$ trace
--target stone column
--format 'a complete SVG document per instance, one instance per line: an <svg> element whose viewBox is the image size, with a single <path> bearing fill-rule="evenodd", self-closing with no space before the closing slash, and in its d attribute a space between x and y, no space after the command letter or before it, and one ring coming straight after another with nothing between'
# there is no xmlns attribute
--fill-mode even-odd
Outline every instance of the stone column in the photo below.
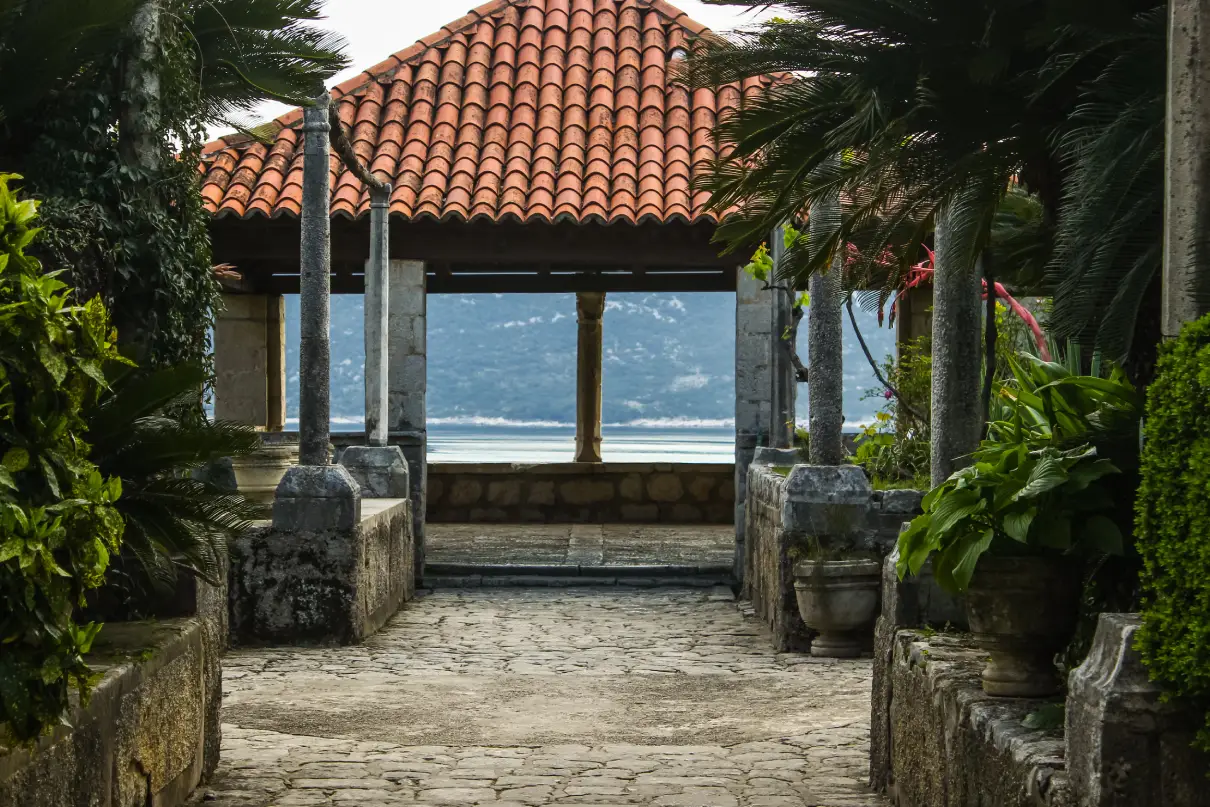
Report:
<svg viewBox="0 0 1210 807"><path fill-rule="evenodd" d="M931 334L931 321L932 287L931 283L924 283L899 294L896 299L896 341L899 348L925 335Z"/></svg>
<svg viewBox="0 0 1210 807"><path fill-rule="evenodd" d="M223 294L223 309L218 312L214 336L216 382L215 387L215 415L217 419L238 422L260 427L269 432L279 432L284 428L285 412L285 373L284 298L279 295L245 295Z"/></svg>
<svg viewBox="0 0 1210 807"><path fill-rule="evenodd" d="M813 465L830 466L842 465L845 455L843 440L843 393L844 389L842 305L844 301L841 282L842 256L837 253L828 272L812 274L809 281L810 304L807 310L809 379L808 385L810 460ZM809 237L814 241L822 240L826 219L840 217L839 201L831 201L811 211Z"/></svg>
<svg viewBox="0 0 1210 807"><path fill-rule="evenodd" d="M602 374L603 317L605 302L605 292L578 292L577 297L578 331L577 386L576 462L601 463Z"/></svg>
<svg viewBox="0 0 1210 807"><path fill-rule="evenodd" d="M330 465L329 440L330 416L329 386L330 376L330 199L328 97L326 92L304 112L304 159L301 222L300 271L300 465L289 469L278 486L273 508L273 527L286 532L316 532L354 529L361 521L360 487L343 467Z"/></svg>
<svg viewBox="0 0 1210 807"><path fill-rule="evenodd" d="M794 346L785 338L793 322L794 295L790 290L776 288L772 290L771 311L771 391L770 396L772 416L770 439L770 446L776 448L791 448L793 444L796 415L795 409L797 380L790 353ZM770 235L771 256L776 270L785 254L784 227L777 227ZM771 276L769 285L782 285L780 281Z"/></svg>
<svg viewBox="0 0 1210 807"><path fill-rule="evenodd" d="M955 471L969 463L965 458L978 447L982 425L981 398L981 342L982 316L980 272L977 262L964 262L956 255L949 238L944 215L939 215L935 236L935 263L933 289L931 419L931 481L934 486L941 484Z"/></svg>
<svg viewBox="0 0 1210 807"><path fill-rule="evenodd" d="M748 470L758 446L769 446L772 422L770 396L771 388L771 319L772 293L740 267L737 271L736 312L735 427L736 433L735 464L735 511L736 549L734 572L736 580L742 584L745 561L745 511L747 492Z"/></svg>
<svg viewBox="0 0 1210 807"><path fill-rule="evenodd" d="M1210 240L1206 237L1210 230L1210 54L1210 6L1203 0L1172 0L1169 5L1169 47L1166 136L1166 192L1164 229L1162 331L1165 337L1175 337L1184 323L1200 318L1210 310Z"/></svg>
<svg viewBox="0 0 1210 807"><path fill-rule="evenodd" d="M371 190L371 231L370 256L366 266L364 304L365 382L365 424L366 446L349 446L341 455L341 463L358 483L364 497L381 498L408 498L410 493L407 460L399 447L388 445L388 394L389 244L388 213L390 186L380 190Z"/></svg>
<svg viewBox="0 0 1210 807"><path fill-rule="evenodd" d="M424 534L427 475L426 393L427 389L426 328L426 271L424 262L407 260L390 260L389 268L388 346L389 350L388 385L388 423L391 442L401 447L410 469L410 498L412 502L416 575L421 580L424 564Z"/></svg>

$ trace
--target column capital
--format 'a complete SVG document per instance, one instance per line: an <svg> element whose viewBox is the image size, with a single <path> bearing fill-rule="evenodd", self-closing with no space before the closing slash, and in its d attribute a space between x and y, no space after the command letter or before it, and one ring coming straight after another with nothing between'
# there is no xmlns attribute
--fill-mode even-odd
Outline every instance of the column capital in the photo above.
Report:
<svg viewBox="0 0 1210 807"><path fill-rule="evenodd" d="M578 321L582 323L600 321L603 316L606 298L606 292L576 292Z"/></svg>

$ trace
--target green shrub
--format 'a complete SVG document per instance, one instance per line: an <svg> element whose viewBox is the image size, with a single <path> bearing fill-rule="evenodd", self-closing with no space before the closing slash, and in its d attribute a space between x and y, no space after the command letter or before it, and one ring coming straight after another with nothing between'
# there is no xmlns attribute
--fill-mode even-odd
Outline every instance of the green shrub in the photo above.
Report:
<svg viewBox="0 0 1210 807"><path fill-rule="evenodd" d="M1205 726L1199 736L1199 744L1210 751L1210 316L1186 326L1178 338L1162 347L1155 380L1148 390L1140 488L1136 503L1136 537L1144 567L1141 579L1144 603L1140 648L1151 676L1175 697L1188 702L1205 714Z"/></svg>
<svg viewBox="0 0 1210 807"><path fill-rule="evenodd" d="M63 718L72 685L86 697L91 674L83 659L100 625L75 623L74 615L88 590L101 586L111 553L118 550L124 524L112 505L120 493L120 482L105 478L88 459L89 446L80 438L84 428L81 411L95 403L104 385L103 364L119 359L106 310L99 300L76 306L65 285L24 252L37 235L35 202L19 200L7 185L14 177L0 174L0 604L0 741L30 742Z"/></svg>

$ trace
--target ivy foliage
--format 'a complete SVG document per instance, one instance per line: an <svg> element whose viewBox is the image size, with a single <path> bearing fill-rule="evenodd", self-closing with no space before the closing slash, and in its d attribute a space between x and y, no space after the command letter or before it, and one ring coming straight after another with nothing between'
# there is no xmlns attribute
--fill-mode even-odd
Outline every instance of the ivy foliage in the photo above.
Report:
<svg viewBox="0 0 1210 807"><path fill-rule="evenodd" d="M85 427L82 412L94 404L105 387L104 364L121 360L105 308L97 297L80 306L56 273L43 273L40 262L24 253L39 232L34 226L37 208L33 200L19 200L9 188L10 175L0 176L0 603L0 741L30 742L62 718L72 686L86 696L91 676L83 658L100 626L75 623L74 614L88 591L102 585L110 557L119 547L124 525L113 505L120 495L120 481L104 477L89 458L89 447L81 437Z"/></svg>
<svg viewBox="0 0 1210 807"><path fill-rule="evenodd" d="M1144 567L1141 579L1144 601L1140 649L1151 676L1177 698L1190 702L1205 715L1205 725L1197 738L1200 746L1210 751L1210 405L1210 315L1185 326L1178 338L1162 346L1157 376L1148 391L1141 469L1142 481L1136 501L1136 537Z"/></svg>

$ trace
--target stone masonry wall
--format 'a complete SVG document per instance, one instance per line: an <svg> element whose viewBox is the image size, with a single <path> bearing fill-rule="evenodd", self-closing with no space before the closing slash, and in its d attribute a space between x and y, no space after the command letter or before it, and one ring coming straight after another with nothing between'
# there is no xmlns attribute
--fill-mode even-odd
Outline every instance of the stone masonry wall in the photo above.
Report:
<svg viewBox="0 0 1210 807"><path fill-rule="evenodd" d="M77 705L70 717L71 727L60 727L39 742L34 751L0 749L0 807L66 807L83 804L92 807L177 807L215 770L220 728L215 718L222 692L214 677L221 648L214 646L215 627L204 617L104 625L88 661L101 676L87 707Z"/></svg>
<svg viewBox="0 0 1210 807"><path fill-rule="evenodd" d="M431 522L460 523L730 523L734 515L734 466L729 464L575 463L533 465L448 463L428 465L427 519Z"/></svg>

